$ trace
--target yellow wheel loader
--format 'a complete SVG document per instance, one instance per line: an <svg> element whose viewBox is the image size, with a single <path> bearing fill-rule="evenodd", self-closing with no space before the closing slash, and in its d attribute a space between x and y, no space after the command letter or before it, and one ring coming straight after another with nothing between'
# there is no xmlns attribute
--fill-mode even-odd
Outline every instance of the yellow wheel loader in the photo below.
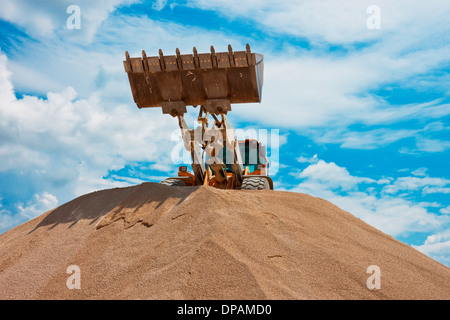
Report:
<svg viewBox="0 0 450 320"><path fill-rule="evenodd" d="M160 48L158 56L147 57L144 50L141 57L130 57L129 52L125 53L124 67L127 72L134 101L139 108L161 107L163 112L177 118L184 144L192 159L192 173L188 171L186 166L180 166L178 176L161 181L162 184L173 186L185 186L206 185L226 189L246 189L250 190L273 189L272 179L268 175L269 166L265 146L257 140L249 139L238 141L234 130L226 119L232 103L252 103L261 101L263 78L263 55L252 53L248 44L245 51L234 51L228 44L228 52L220 52L216 53L212 45L210 53L198 53L194 46L192 54L180 54L178 47L175 55L164 55ZM199 126L190 130L183 116L187 111L187 106L199 107L198 120ZM208 125L209 117L212 117L212 126Z"/></svg>

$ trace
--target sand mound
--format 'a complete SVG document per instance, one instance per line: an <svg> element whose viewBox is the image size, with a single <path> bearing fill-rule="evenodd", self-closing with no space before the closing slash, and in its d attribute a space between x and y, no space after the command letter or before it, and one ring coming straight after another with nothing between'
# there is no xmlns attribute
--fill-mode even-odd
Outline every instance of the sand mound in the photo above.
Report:
<svg viewBox="0 0 450 320"><path fill-rule="evenodd" d="M208 187L169 187L152 183L146 183L133 187L98 191L78 198L0 235L0 299L450 299L450 269L374 228L326 201L303 194L274 191L249 191L219 190ZM369 265L378 265L381 271L381 290L369 290L365 284L369 276L366 272ZM81 289L69 290L65 284L69 275L66 271L69 265L78 265L81 271Z"/></svg>

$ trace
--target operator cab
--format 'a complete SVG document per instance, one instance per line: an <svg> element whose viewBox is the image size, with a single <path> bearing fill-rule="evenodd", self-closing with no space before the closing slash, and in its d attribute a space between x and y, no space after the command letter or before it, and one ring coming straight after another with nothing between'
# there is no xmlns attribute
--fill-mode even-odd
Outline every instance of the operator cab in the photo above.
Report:
<svg viewBox="0 0 450 320"><path fill-rule="evenodd" d="M265 146L255 139L245 139L247 140L238 141L238 144L244 168L248 167L249 174L268 175L268 168L269 164L267 160L266 150L266 146ZM233 172L232 167L233 159L231 151L224 147L223 150L223 160L226 165L227 172Z"/></svg>

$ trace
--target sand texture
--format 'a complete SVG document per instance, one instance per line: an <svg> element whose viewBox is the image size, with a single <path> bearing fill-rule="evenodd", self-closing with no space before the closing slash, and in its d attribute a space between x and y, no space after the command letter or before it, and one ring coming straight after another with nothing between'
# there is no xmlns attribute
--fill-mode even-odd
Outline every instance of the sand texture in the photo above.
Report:
<svg viewBox="0 0 450 320"><path fill-rule="evenodd" d="M372 227L327 201L304 194L276 191L250 191L220 190L209 187L170 187L153 183L145 183L137 186L99 191L82 196L0 235L0 299L450 299L450 269L408 246ZM369 276L366 272L369 265L378 265L381 271L381 289L369 290L366 283ZM76 265L80 268L81 289L69 290L65 284L70 275L66 272L69 265Z"/></svg>

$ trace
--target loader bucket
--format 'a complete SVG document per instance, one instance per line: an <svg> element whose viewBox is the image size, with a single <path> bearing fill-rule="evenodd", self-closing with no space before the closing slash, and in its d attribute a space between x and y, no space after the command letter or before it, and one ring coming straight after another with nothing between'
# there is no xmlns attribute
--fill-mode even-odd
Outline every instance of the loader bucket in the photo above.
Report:
<svg viewBox="0 0 450 320"><path fill-rule="evenodd" d="M127 51L124 66L128 76L134 100L139 108L162 107L164 113L168 113L173 116L185 114L187 105L197 106L202 104L210 113L226 113L231 110L231 103L252 103L261 101L263 78L263 55L251 52L248 43L245 51L239 51L233 52L230 44L227 52L216 53L212 45L210 53L197 53L195 46L192 54L181 54L176 48L176 55L165 56L159 49L159 56L147 57L144 50L142 56L131 58Z"/></svg>

